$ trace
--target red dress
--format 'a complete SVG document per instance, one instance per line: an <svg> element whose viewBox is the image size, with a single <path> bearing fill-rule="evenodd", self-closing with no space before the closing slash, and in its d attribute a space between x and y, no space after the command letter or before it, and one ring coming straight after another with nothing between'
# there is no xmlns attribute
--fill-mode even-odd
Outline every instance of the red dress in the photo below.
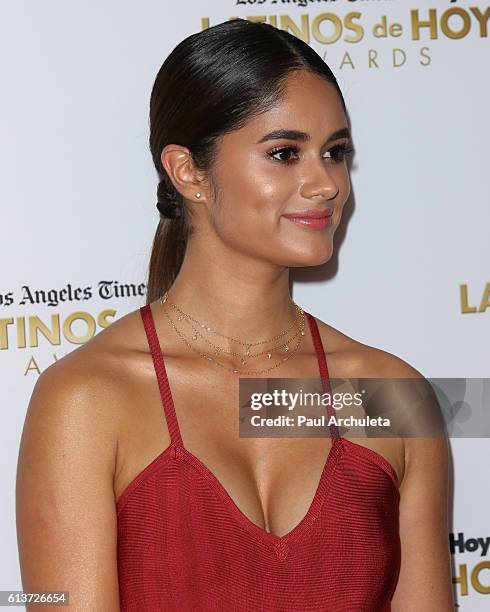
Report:
<svg viewBox="0 0 490 612"><path fill-rule="evenodd" d="M259 527L244 515L212 472L183 445L161 350L150 307L146 305L140 309L152 356L171 440L170 445L136 476L117 501L117 555L121 611L156 612L387 612L397 583L400 565L399 492L396 472L386 459L374 451L340 436L335 425L331 425L331 446L313 499L305 517L289 532L281 538ZM305 311L317 355L320 376L328 385L328 370L320 335L314 317Z"/></svg>

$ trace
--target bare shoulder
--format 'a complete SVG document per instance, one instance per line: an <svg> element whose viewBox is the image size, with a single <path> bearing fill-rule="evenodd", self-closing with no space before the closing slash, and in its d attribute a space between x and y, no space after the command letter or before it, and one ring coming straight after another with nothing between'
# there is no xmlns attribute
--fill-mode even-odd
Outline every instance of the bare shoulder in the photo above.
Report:
<svg viewBox="0 0 490 612"><path fill-rule="evenodd" d="M336 373L340 377L379 378L424 378L423 374L402 358L381 348L368 345L357 340L317 318L318 327L327 355L327 359L334 360Z"/></svg>
<svg viewBox="0 0 490 612"><path fill-rule="evenodd" d="M20 456L23 465L27 465L37 457L45 460L58 454L65 456L75 456L85 448L85 453L91 447L100 463L106 466L107 475L113 475L120 431L125 421L125 413L131 396L136 394L134 378L138 371L141 331L138 327L137 310L124 316L100 332L86 343L75 349L44 370L35 383L28 406L21 439Z"/></svg>
<svg viewBox="0 0 490 612"><path fill-rule="evenodd" d="M145 351L145 347L141 340L141 320L137 310L125 315L97 334L84 344L76 348L44 370L39 377L34 387L31 403L37 407L41 396L51 401L42 403L44 411L55 410L59 404L63 404L63 412L70 411L77 414L78 418L114 419L114 409L119 406L131 387L131 373L139 359Z"/></svg>
<svg viewBox="0 0 490 612"><path fill-rule="evenodd" d="M441 410L436 396L430 384L419 370L399 356L377 347L371 346L358 341L327 324L317 319L319 329L327 356L331 378L354 378L383 379L384 395L377 394L384 399L386 409L379 412L390 414L400 425L400 440L402 444L405 469L403 471L406 476L410 473L415 480L424 478L427 473L426 467L429 462L438 473L441 479L445 478L448 460L448 443ZM399 379L413 379L406 382ZM432 478L437 476L432 472Z"/></svg>
<svg viewBox="0 0 490 612"><path fill-rule="evenodd" d="M406 430L407 434L406 443L410 444L412 438L440 437L443 429L442 414L435 392L424 375L412 365L400 357L381 348L368 345L352 338L324 322L318 321L319 329L327 356L327 362L332 365L330 374L332 378L363 378L376 380L386 391L386 396L391 403L391 412L407 423ZM430 432L435 433L435 436L426 435ZM420 439L416 444L423 445Z"/></svg>

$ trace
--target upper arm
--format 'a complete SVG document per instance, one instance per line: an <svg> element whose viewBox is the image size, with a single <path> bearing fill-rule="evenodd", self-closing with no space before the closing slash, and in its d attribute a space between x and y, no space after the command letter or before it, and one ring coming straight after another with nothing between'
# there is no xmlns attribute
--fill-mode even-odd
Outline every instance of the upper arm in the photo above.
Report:
<svg viewBox="0 0 490 612"><path fill-rule="evenodd" d="M378 375L387 378L414 379L414 385L395 385L396 392L392 394L394 413L398 415L409 435L404 438L405 472L400 487L400 512L399 516L401 551L401 562L399 578L391 604L391 612L403 612L407 610L449 612L454 610L450 556L448 515L449 445L437 399L432 389L421 373L398 357L385 354L380 356Z"/></svg>
<svg viewBox="0 0 490 612"><path fill-rule="evenodd" d="M70 610L119 610L117 570L117 529L113 482L117 445L116 426L109 407L101 399L102 390L107 399L108 384L104 386L85 369L76 367L77 360L65 358L43 372L36 383L28 408L21 439L17 470L16 497L17 534L23 590L28 591L69 591Z"/></svg>
<svg viewBox="0 0 490 612"><path fill-rule="evenodd" d="M449 545L448 510L448 442L445 436L427 438L414 438L406 442L406 472L400 490L400 517L401 563L399 579L392 603L392 612L398 612L414 609L420 612L437 610L443 612L454 611Z"/></svg>

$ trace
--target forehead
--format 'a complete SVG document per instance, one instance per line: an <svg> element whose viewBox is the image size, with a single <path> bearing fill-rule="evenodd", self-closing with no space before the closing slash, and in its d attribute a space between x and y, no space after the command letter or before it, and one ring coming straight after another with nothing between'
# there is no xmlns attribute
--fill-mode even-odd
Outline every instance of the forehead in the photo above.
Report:
<svg viewBox="0 0 490 612"><path fill-rule="evenodd" d="M283 94L280 100L267 111L252 119L240 129L225 136L230 141L244 140L256 142L267 132L280 128L300 130L309 133L313 142L316 138L322 141L331 133L347 125L347 121L340 97L334 85L323 78L306 71L296 71L288 76L283 85Z"/></svg>

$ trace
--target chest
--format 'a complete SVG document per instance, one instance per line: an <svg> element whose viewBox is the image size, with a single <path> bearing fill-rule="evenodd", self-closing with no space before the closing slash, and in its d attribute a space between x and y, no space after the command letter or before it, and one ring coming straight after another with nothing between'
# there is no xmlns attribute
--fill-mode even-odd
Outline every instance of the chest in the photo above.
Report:
<svg viewBox="0 0 490 612"><path fill-rule="evenodd" d="M244 515L262 530L280 536L289 532L305 517L318 489L332 444L330 437L246 438L239 436L239 391L234 384L200 375L198 367L186 369L194 373L176 383L169 383L175 416L185 449L199 460ZM120 445L119 462L115 480L115 495L117 500L127 488L171 443L167 419L160 401L158 388L150 380L134 398L133 410L129 412ZM386 461L400 469L402 464L402 448L392 439L356 440L356 444L363 443L376 453L380 453Z"/></svg>

